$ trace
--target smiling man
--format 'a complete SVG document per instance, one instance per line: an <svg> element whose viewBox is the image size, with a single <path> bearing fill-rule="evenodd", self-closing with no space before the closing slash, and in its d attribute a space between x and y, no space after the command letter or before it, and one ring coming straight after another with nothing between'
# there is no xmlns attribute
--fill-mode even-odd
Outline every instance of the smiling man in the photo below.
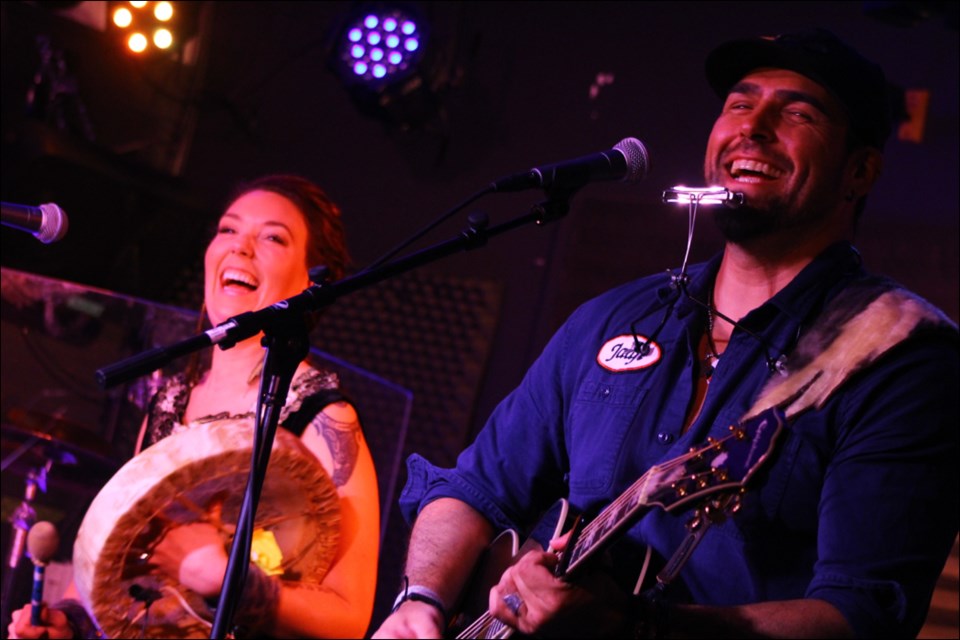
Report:
<svg viewBox="0 0 960 640"><path fill-rule="evenodd" d="M799 73L780 69L760 69L751 72L730 89L722 113L715 123L707 148L705 175L709 184L726 186L745 195L746 207L723 209L718 221L729 239L742 244L753 240L769 244L777 232L792 231L787 247L796 247L797 241L811 241L816 245L820 236L829 241L838 237L852 237L852 220L840 211L850 200L836 196L867 192L878 172L880 151L871 147L849 148L845 140L849 120L841 103L819 84Z"/></svg>
<svg viewBox="0 0 960 640"><path fill-rule="evenodd" d="M495 622L538 637L911 637L921 629L936 581L958 529L957 327L938 310L888 279L866 273L852 242L867 195L880 174L883 145L891 130L888 86L881 70L827 32L816 31L725 43L708 56L707 78L724 103L709 137L704 164L707 183L743 194L744 205L715 211L726 240L722 253L706 263L630 282L582 305L559 330L519 385L499 406L453 469L441 469L414 455L400 505L413 524L403 589L376 637L437 637L462 601L475 560L501 528L528 532L556 500L587 516L572 530L550 527L533 537L550 548L523 553L487 591L485 613L465 634L478 638Z"/></svg>

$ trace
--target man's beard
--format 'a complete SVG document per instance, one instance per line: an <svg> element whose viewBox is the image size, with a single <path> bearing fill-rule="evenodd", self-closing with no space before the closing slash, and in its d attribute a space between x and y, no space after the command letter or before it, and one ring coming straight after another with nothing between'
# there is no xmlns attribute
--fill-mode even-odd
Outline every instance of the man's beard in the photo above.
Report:
<svg viewBox="0 0 960 640"><path fill-rule="evenodd" d="M761 209L752 207L748 202L738 207L721 206L714 209L713 214L714 222L726 240L738 244L766 237L784 228L784 219L787 213L779 203Z"/></svg>
<svg viewBox="0 0 960 640"><path fill-rule="evenodd" d="M815 229L828 215L829 209L824 202L814 201L800 205L798 202L779 197L765 199L762 203L752 204L748 198L742 206L735 208L721 206L714 209L714 222L727 241L740 244L771 237L792 230L803 235L804 230Z"/></svg>

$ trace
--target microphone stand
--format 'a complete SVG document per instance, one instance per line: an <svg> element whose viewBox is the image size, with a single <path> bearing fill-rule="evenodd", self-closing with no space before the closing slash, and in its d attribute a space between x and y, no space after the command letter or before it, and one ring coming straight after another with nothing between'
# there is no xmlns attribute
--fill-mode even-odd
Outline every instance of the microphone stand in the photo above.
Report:
<svg viewBox="0 0 960 640"><path fill-rule="evenodd" d="M262 343L266 350L256 413L257 417L250 474L242 502L210 638L225 638L231 626L237 604L247 577L255 516L267 470L281 410L284 405L294 375L299 364L309 353L309 333L302 314L289 314L264 329Z"/></svg>
<svg viewBox="0 0 960 640"><path fill-rule="evenodd" d="M244 585L248 569L254 519L272 448L280 413L297 366L309 353L309 338L304 314L329 305L338 297L455 253L484 246L488 239L529 223L544 224L560 218L568 212L572 190L547 190L548 199L532 207L530 212L490 229L486 214L470 214L466 228L457 236L375 269L364 271L334 283L318 282L297 295L260 310L235 316L210 330L169 346L150 350L97 370L96 379L102 387L109 387L149 373L164 366L176 358L215 344L226 350L240 341L264 333L262 343L266 350L257 409L257 422L251 467L210 638L224 638L231 626L239 594Z"/></svg>

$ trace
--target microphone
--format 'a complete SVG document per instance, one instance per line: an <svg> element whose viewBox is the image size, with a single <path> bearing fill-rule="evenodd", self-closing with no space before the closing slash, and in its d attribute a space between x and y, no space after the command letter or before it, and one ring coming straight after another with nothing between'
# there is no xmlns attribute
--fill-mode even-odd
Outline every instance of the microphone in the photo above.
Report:
<svg viewBox="0 0 960 640"><path fill-rule="evenodd" d="M2 225L14 227L32 234L44 243L50 243L62 239L68 230L68 220L66 215L60 207L53 203L43 204L37 207L7 203L0 203L2 207Z"/></svg>
<svg viewBox="0 0 960 640"><path fill-rule="evenodd" d="M53 524L46 521L40 521L32 526L27 536L27 550L34 564L33 580L31 600L31 625L38 626L42 625L41 612L45 567L56 552L59 545L59 535Z"/></svg>
<svg viewBox="0 0 960 640"><path fill-rule="evenodd" d="M144 603L148 606L157 600L164 596L160 591L149 587L144 587L139 584L134 583L129 587L128 592L130 596L136 600Z"/></svg>
<svg viewBox="0 0 960 640"><path fill-rule="evenodd" d="M516 191L540 187L545 189L556 188L573 191L593 181L618 180L629 182L636 182L644 178L649 170L650 164L648 151L642 142L635 138L630 137L622 140L610 150L559 163L538 167L494 181L490 186L493 191L503 192Z"/></svg>

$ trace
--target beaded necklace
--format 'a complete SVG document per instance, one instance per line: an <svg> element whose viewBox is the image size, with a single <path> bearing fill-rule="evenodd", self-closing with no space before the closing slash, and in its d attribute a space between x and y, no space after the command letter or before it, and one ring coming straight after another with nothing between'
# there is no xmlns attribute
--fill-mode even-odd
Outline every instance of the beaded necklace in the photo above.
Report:
<svg viewBox="0 0 960 640"><path fill-rule="evenodd" d="M706 339L708 352L701 363L704 378L709 382L718 364L720 356L712 335L714 327L714 311L712 290L711 290L706 307L707 319L707 324Z"/></svg>

